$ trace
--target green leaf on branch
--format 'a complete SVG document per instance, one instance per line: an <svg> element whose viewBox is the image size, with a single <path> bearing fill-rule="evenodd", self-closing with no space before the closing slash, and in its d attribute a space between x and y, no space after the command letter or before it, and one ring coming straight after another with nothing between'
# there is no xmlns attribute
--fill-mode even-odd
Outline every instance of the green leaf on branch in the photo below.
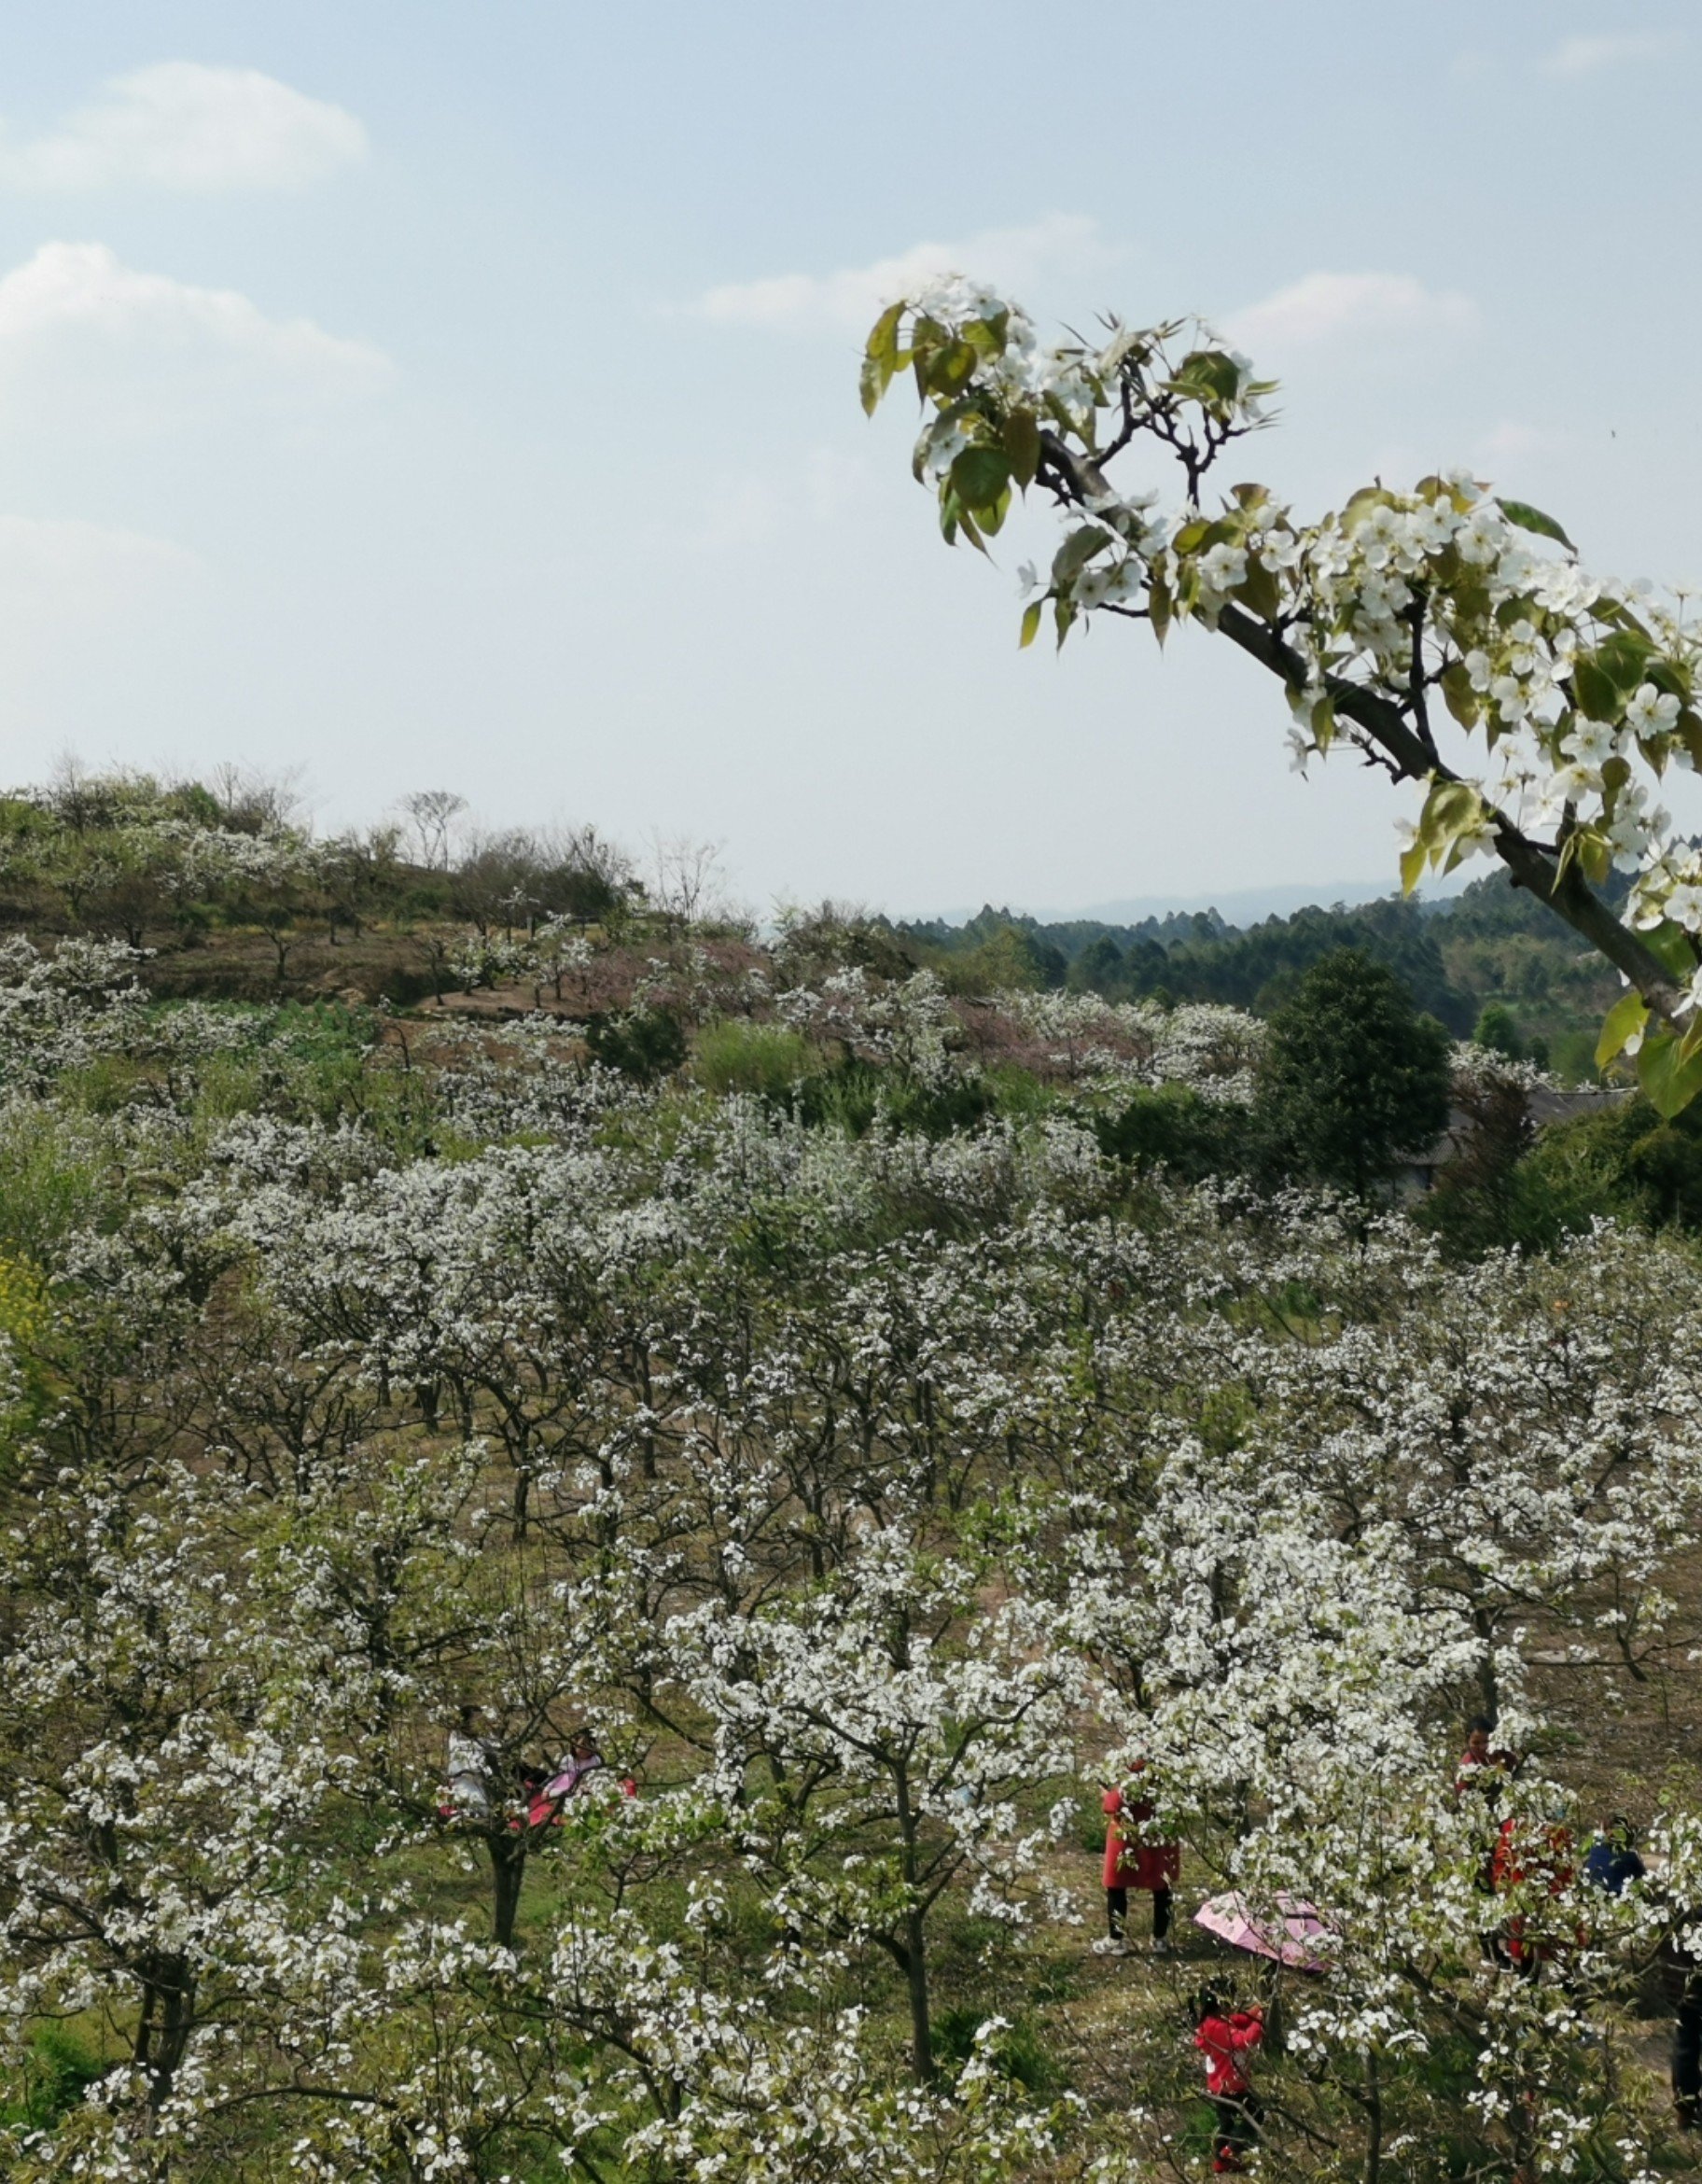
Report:
<svg viewBox="0 0 1702 2184"><path fill-rule="evenodd" d="M1563 545L1568 551L1575 553L1577 550L1558 522L1532 505L1518 500L1500 497L1497 503L1510 522L1535 534L1548 538Z"/></svg>
<svg viewBox="0 0 1702 2184"><path fill-rule="evenodd" d="M1470 783L1455 780L1440 780L1431 788L1420 823L1420 832L1430 845L1433 861L1441 862L1444 871L1452 871L1462 856L1461 838L1478 833L1484 814L1480 794Z"/></svg>
<svg viewBox="0 0 1702 2184"><path fill-rule="evenodd" d="M970 380L981 361L977 348L966 340L958 339L948 343L930 366L928 377L928 391L937 394L955 394Z"/></svg>
<svg viewBox="0 0 1702 2184"><path fill-rule="evenodd" d="M1276 579L1272 571L1250 553L1247 560L1246 576L1234 595L1257 618L1267 622L1276 620L1280 610L1280 597Z"/></svg>
<svg viewBox="0 0 1702 2184"><path fill-rule="evenodd" d="M1080 527L1067 537L1055 554L1052 567L1052 576L1054 585L1067 585L1109 540L1110 534L1101 526L1090 524Z"/></svg>
<svg viewBox="0 0 1702 2184"><path fill-rule="evenodd" d="M985 443L978 443L964 450L954 459L950 474L953 486L966 507L978 512L992 510L1010 486L1010 468L1000 449ZM997 523L989 523L988 528L997 528Z"/></svg>
<svg viewBox="0 0 1702 2184"><path fill-rule="evenodd" d="M1456 660L1442 673L1441 687L1444 702L1451 716L1463 727L1470 729L1475 725L1480 716L1479 701L1463 661Z"/></svg>
<svg viewBox="0 0 1702 2184"><path fill-rule="evenodd" d="M1483 830L1486 813L1479 791L1469 782L1433 776L1413 840L1400 860L1404 892L1410 894L1428 864L1449 873L1464 859L1472 841Z"/></svg>
<svg viewBox="0 0 1702 2184"><path fill-rule="evenodd" d="M1039 630L1044 605L1044 598L1037 598L1029 603L1023 613L1019 644L1019 649L1025 649L1033 644Z"/></svg>
<svg viewBox="0 0 1702 2184"><path fill-rule="evenodd" d="M1668 1121L1689 1105L1702 1090L1702 1054L1694 1055L1687 1060L1681 1057L1680 1039L1672 1032L1663 1031L1646 1036L1638 1057L1638 1075L1640 1087L1660 1114Z"/></svg>
<svg viewBox="0 0 1702 2184"><path fill-rule="evenodd" d="M866 413L871 415L886 390L899 364L898 333L905 307L901 301L891 305L877 320L867 341L861 377L862 403Z"/></svg>
<svg viewBox="0 0 1702 2184"><path fill-rule="evenodd" d="M1361 512L1376 505L1392 506L1394 497L1389 489L1377 485L1359 488L1345 504L1339 517L1344 531L1355 528L1355 519Z"/></svg>
<svg viewBox="0 0 1702 2184"><path fill-rule="evenodd" d="M1697 969L1697 959L1687 931L1673 920L1665 919L1641 935L1645 944L1673 976L1681 982L1689 979Z"/></svg>
<svg viewBox="0 0 1702 2184"><path fill-rule="evenodd" d="M1040 437L1038 420L1031 410L1017 407L1007 414L1003 429L1003 446L1012 480L1024 491L1032 482L1036 473L1040 452Z"/></svg>
<svg viewBox="0 0 1702 2184"><path fill-rule="evenodd" d="M1620 712L1621 701L1618 687L1612 676L1589 654L1581 652L1573 660L1571 671L1572 687L1579 709L1588 719L1611 723Z"/></svg>
<svg viewBox="0 0 1702 2184"><path fill-rule="evenodd" d="M1571 829L1563 842L1556 866L1556 882L1563 878L1571 865L1576 862L1594 885L1604 881L1611 869L1612 846L1601 829L1581 825Z"/></svg>
<svg viewBox="0 0 1702 2184"><path fill-rule="evenodd" d="M1632 990L1622 996L1610 1011L1604 1020L1595 1051L1595 1063L1597 1068L1604 1068L1622 1053L1628 1042L1641 1032L1651 1014L1648 1005L1636 991Z"/></svg>
<svg viewBox="0 0 1702 2184"><path fill-rule="evenodd" d="M1240 386L1240 369L1231 357L1222 351L1204 350L1188 354L1168 385L1173 392L1215 407L1233 404Z"/></svg>
<svg viewBox="0 0 1702 2184"><path fill-rule="evenodd" d="M1173 615L1174 604L1168 584L1162 574L1155 571L1150 581L1148 590L1148 606L1152 629L1162 650Z"/></svg>
<svg viewBox="0 0 1702 2184"><path fill-rule="evenodd" d="M1646 678L1651 658L1656 649L1652 639L1637 631L1621 629L1606 638L1597 649L1595 658L1621 693L1629 696Z"/></svg>
<svg viewBox="0 0 1702 2184"><path fill-rule="evenodd" d="M948 544L955 544L959 531L979 551L985 554L986 549L976 522L949 479L942 484L940 501L940 521L942 535Z"/></svg>
<svg viewBox="0 0 1702 2184"><path fill-rule="evenodd" d="M1180 556L1193 556L1216 544L1235 541L1237 535L1234 528L1223 521L1196 518L1186 525L1179 531L1173 543L1175 551Z"/></svg>

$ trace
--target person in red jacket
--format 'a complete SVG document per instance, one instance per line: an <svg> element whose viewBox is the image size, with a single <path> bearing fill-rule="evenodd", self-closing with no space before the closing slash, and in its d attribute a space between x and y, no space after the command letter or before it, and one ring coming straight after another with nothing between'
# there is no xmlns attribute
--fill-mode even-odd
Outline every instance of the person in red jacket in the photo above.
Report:
<svg viewBox="0 0 1702 2184"><path fill-rule="evenodd" d="M1457 1769L1456 1792L1457 1798L1472 1791L1482 1799L1486 1809L1493 1811L1499 1804L1508 1780L1518 1773L1522 1763L1520 1757L1509 1749L1491 1745L1494 1726L1487 1716L1479 1715L1469 1722L1466 1742Z"/></svg>
<svg viewBox="0 0 1702 2184"><path fill-rule="evenodd" d="M1542 1886L1551 1899L1562 1897L1574 1881L1575 1849L1572 1833L1558 1808L1546 1824L1523 1821L1511 1814L1501 1823L1492 1857L1492 1874L1496 1890L1505 1892L1528 1883ZM1504 1934L1507 1959L1523 1978L1535 1979L1542 1963L1556 1954L1556 1943L1526 1940L1524 1917L1516 1914L1507 1920Z"/></svg>
<svg viewBox="0 0 1702 2184"><path fill-rule="evenodd" d="M1202 1989L1194 2001L1194 2044L1204 2056L1207 2088L1214 2112L1213 2173L1240 2173L1246 2165L1241 2157L1257 2143L1262 2106L1248 2078L1246 2062L1265 2036L1263 2010L1258 2005L1245 2011L1233 2009L1228 2000L1210 1988Z"/></svg>
<svg viewBox="0 0 1702 2184"><path fill-rule="evenodd" d="M1122 1790L1114 1786L1106 1789L1101 1805L1108 1817L1103 1874L1107 1908L1108 1934L1093 1945L1095 1954L1123 1955L1129 1953L1125 1931L1129 1889L1145 1890L1152 1896L1152 1944L1155 1954L1168 1953L1173 1888L1179 1872L1179 1847L1176 1844L1146 1841L1142 1832L1152 1818L1153 1807L1149 1798L1127 1801ZM1137 1761L1134 1771L1142 1772L1145 1762Z"/></svg>

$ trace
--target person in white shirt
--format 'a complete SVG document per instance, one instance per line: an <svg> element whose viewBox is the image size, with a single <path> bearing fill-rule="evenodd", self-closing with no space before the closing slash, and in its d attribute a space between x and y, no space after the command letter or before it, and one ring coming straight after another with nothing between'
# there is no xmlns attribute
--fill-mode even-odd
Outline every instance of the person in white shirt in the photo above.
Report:
<svg viewBox="0 0 1702 2184"><path fill-rule="evenodd" d="M451 1803L459 1816L482 1817L490 1811L490 1754L480 1734L483 1715L476 1705L470 1703L461 1706L456 1726L449 1734L447 1748L448 1786Z"/></svg>

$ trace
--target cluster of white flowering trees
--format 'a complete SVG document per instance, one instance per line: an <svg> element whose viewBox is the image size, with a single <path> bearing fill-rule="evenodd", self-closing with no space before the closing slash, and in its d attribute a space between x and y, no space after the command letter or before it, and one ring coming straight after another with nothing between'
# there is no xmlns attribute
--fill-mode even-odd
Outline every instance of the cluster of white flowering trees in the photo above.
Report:
<svg viewBox="0 0 1702 2184"><path fill-rule="evenodd" d="M1423 479L1409 493L1374 483L1314 524L1302 521L1264 484L1240 483L1209 508L1206 481L1225 450L1264 423L1272 383L1193 320L1137 329L1109 320L1104 343L1045 346L1021 305L954 274L884 311L868 340L861 392L872 412L900 372L912 371L926 413L914 470L937 492L942 535L981 546L1004 525L1013 494L1038 485L1062 512L1066 531L1045 573L1025 565L1022 643L1033 641L1049 606L1059 643L1085 617L1107 614L1147 621L1162 644L1172 623L1192 621L1221 633L1283 681L1293 714L1290 742L1298 765L1341 743L1426 794L1402 863L1404 882L1488 850L1619 970L1631 988L1603 1026L1602 1059L1631 1050L1649 1097L1671 1113L1702 1090L1702 856L1676 832L1659 793L1667 769L1702 767L1701 649L1682 599L1588 578L1555 519L1458 472ZM1597 890L1613 869L1633 875L1625 920ZM1180 482L1176 506L1151 477L1125 474L1145 456Z"/></svg>
<svg viewBox="0 0 1702 2184"><path fill-rule="evenodd" d="M844 2179L1159 2178L1195 2160L1194 2067L1177 1980L1123 1973L1093 1999L1109 2074L1077 2069L1067 2032L1097 1893L1081 1830L1141 1759L1196 1887L1303 1896L1328 1919L1324 1972L1290 1980L1265 2163L1293 2177L1653 2172L1665 2126L1628 2009L1669 1912L1702 1899L1702 1851L1677 1771L1640 1778L1588 1753L1587 1780L1669 1834L1668 1893L1607 1900L1575 1879L1485 1907L1486 1812L1452 1791L1460 1716L1489 1702L1531 1760L1506 1809L1539 1824L1603 1710L1684 1702L1687 1572L1702 1519L1697 1271L1684 1250L1598 1233L1545 1260L1449 1267L1403 1221L1129 1177L1067 1115L940 1137L811 1127L773 1101L622 1086L542 1023L371 1057L368 1080L328 1115L262 1071L232 1100L231 1060L257 1017L145 1007L119 957L12 952L0 1001L0 1166L13 1178L1 1271L0 2012L7 2173L25 2178ZM1236 1098L1258 1037L1243 1018L1027 1000L1032 1028L1087 1085L1183 1078ZM850 975L778 998L790 1023L919 1073L951 1066L938 991ZM590 1723L609 1763L550 1826L531 1826L519 1774ZM1525 1981L1486 1957L1479 1934L1516 1912L1566 1973ZM484 1799L449 1785L446 1741L472 1706ZM39 2098L44 2039L82 2056L80 2098ZM122 1048L125 1096L90 1073Z"/></svg>

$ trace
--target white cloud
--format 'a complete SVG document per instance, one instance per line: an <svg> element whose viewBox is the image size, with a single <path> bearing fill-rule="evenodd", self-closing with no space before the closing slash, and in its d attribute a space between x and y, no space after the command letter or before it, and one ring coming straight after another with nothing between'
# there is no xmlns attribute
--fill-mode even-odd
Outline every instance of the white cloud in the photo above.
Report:
<svg viewBox="0 0 1702 2184"><path fill-rule="evenodd" d="M698 300L692 310L712 321L791 331L824 329L862 331L884 306L935 274L956 271L1015 292L1051 273L1094 273L1115 258L1092 217L1077 215L1055 215L1024 226L985 231L958 243L921 243L900 254L822 276L796 273L714 287Z"/></svg>
<svg viewBox="0 0 1702 2184"><path fill-rule="evenodd" d="M34 369L42 392L50 391L63 375L121 366L127 373L155 377L186 397L205 391L209 378L321 396L364 392L386 381L392 369L383 352L369 343L334 336L306 318L273 319L239 291L203 287L127 267L105 245L50 242L0 280L0 376L14 378Z"/></svg>
<svg viewBox="0 0 1702 2184"><path fill-rule="evenodd" d="M1278 349L1371 336L1466 331L1476 323L1476 307L1459 292L1431 290L1412 275L1379 273L1347 274L1317 272L1230 316L1223 329L1230 338L1258 357L1261 348Z"/></svg>
<svg viewBox="0 0 1702 2184"><path fill-rule="evenodd" d="M1680 49L1684 41L1681 33L1630 33L1569 36L1537 63L1542 73L1560 77L1579 77L1622 63L1658 60L1668 56Z"/></svg>
<svg viewBox="0 0 1702 2184"><path fill-rule="evenodd" d="M202 571L199 556L171 542L126 529L71 519L44 519L0 514L0 595L15 605L21 595L129 596L138 584L178 580Z"/></svg>
<svg viewBox="0 0 1702 2184"><path fill-rule="evenodd" d="M76 191L135 184L185 191L301 188L366 155L369 143L359 119L338 106L311 98L256 70L208 66L180 60L150 66L107 82L96 101L70 116L58 130L33 142L10 146L0 140L0 182L20 189Z"/></svg>

